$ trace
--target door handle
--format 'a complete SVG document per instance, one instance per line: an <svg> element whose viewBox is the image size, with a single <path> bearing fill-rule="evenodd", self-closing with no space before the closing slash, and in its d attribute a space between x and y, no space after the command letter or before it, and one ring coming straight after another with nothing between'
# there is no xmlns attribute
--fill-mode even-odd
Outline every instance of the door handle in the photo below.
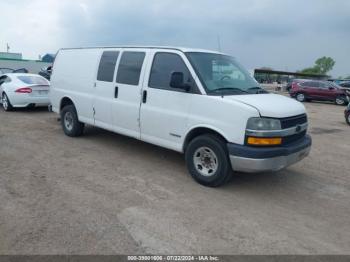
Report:
<svg viewBox="0 0 350 262"><path fill-rule="evenodd" d="M145 103L147 102L147 92L145 89L143 92L142 98L142 102Z"/></svg>
<svg viewBox="0 0 350 262"><path fill-rule="evenodd" d="M117 98L118 98L118 86L115 87L114 97Z"/></svg>

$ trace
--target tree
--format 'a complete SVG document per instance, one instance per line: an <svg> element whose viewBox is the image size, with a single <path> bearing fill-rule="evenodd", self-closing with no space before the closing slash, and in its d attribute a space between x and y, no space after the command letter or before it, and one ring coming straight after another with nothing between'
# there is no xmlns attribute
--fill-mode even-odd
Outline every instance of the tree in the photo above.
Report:
<svg viewBox="0 0 350 262"><path fill-rule="evenodd" d="M319 58L316 61L314 66L312 67L306 68L301 71L301 73L318 74L322 74L322 75L326 74L332 70L335 64L335 61L330 57L324 57L326 56Z"/></svg>
<svg viewBox="0 0 350 262"><path fill-rule="evenodd" d="M299 73L310 74L321 74L319 68L313 67L309 67L311 68L306 68L298 72L301 72Z"/></svg>
<svg viewBox="0 0 350 262"><path fill-rule="evenodd" d="M321 74L326 74L333 69L334 65L335 65L335 61L330 57L325 57L325 56L316 60L315 65L319 70Z"/></svg>

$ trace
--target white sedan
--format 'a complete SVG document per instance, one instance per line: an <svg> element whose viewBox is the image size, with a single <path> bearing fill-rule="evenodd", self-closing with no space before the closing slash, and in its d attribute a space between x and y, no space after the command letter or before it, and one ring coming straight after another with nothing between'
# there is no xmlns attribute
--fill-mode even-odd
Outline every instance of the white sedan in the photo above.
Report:
<svg viewBox="0 0 350 262"><path fill-rule="evenodd" d="M49 97L49 91L50 83L44 78L38 75L33 74L19 73L8 73L0 76L0 96L2 105L5 111L9 111L17 107L23 108L23 107L46 106L50 104Z"/></svg>

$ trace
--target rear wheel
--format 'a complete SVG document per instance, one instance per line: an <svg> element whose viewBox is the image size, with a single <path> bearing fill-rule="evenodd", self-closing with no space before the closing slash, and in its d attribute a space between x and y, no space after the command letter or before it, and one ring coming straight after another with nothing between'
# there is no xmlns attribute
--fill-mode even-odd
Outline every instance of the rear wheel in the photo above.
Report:
<svg viewBox="0 0 350 262"><path fill-rule="evenodd" d="M31 104L27 106L27 109L33 109L37 106L35 104Z"/></svg>
<svg viewBox="0 0 350 262"><path fill-rule="evenodd" d="M349 126L350 124L350 113L348 113L346 117L346 121Z"/></svg>
<svg viewBox="0 0 350 262"><path fill-rule="evenodd" d="M304 102L306 99L305 95L303 93L299 93L296 95L296 99L300 102Z"/></svg>
<svg viewBox="0 0 350 262"><path fill-rule="evenodd" d="M201 135L190 142L186 150L185 155L187 167L192 177L199 183L205 186L217 187L229 181L232 175L232 171L225 142L217 136L213 135Z"/></svg>
<svg viewBox="0 0 350 262"><path fill-rule="evenodd" d="M73 137L81 136L83 134L84 128L84 124L80 122L79 122L76 110L74 106L75 105L66 105L61 111L61 122L64 133L68 136Z"/></svg>
<svg viewBox="0 0 350 262"><path fill-rule="evenodd" d="M7 93L3 93L2 98L2 106L5 111L9 111L13 110L13 107L7 95L5 94Z"/></svg>
<svg viewBox="0 0 350 262"><path fill-rule="evenodd" d="M338 96L337 98L336 96L335 103L335 104L340 105L345 105L346 103L346 98L342 96Z"/></svg>

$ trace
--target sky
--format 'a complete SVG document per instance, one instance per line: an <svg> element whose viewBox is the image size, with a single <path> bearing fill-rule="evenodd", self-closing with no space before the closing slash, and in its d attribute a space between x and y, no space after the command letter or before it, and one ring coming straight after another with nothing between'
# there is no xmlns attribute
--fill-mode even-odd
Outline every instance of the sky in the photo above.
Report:
<svg viewBox="0 0 350 262"><path fill-rule="evenodd" d="M234 56L248 69L263 67L270 67L277 70L295 71L312 66L317 58L330 55L337 63L331 73L334 77L350 75L350 0L344 0L74 0L1 0L0 5L1 14L0 51L6 51L6 43L9 43L11 52L22 52L24 58L35 59L46 53L55 53L59 48L68 47L119 45L153 45L191 47L218 50Z"/></svg>

